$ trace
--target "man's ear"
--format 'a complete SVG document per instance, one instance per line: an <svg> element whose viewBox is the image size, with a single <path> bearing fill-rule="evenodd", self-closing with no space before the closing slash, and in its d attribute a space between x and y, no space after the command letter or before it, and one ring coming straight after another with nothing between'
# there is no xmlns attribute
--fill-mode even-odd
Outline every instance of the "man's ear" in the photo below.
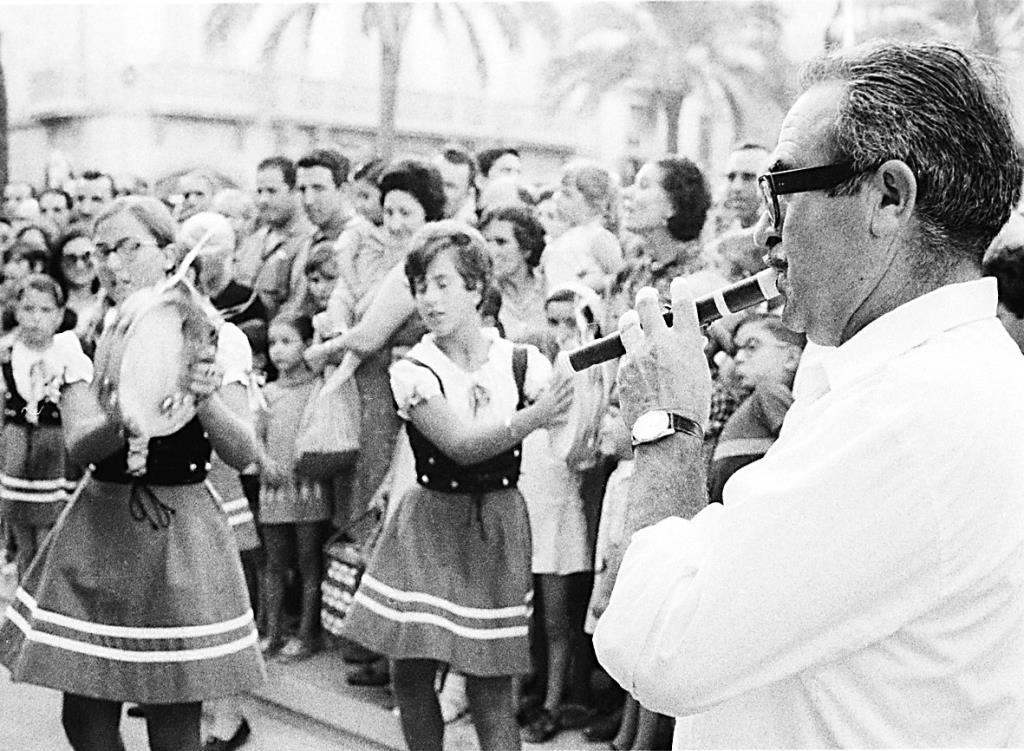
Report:
<svg viewBox="0 0 1024 751"><path fill-rule="evenodd" d="M901 160L888 160L876 169L868 184L873 188L871 192L872 210L870 227L872 235L876 237L890 236L898 232L909 223L916 206L917 182L915 175L906 163Z"/></svg>

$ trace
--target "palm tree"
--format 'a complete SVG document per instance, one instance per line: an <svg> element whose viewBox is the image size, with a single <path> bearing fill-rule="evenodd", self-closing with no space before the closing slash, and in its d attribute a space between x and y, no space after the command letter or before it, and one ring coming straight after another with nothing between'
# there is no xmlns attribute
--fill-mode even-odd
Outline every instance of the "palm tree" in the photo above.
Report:
<svg viewBox="0 0 1024 751"><path fill-rule="evenodd" d="M362 4L361 29L366 36L376 36L379 43L380 81L379 124L377 136L377 152L387 159L394 149L399 76L410 23L414 13L431 11L437 28L446 34L457 25L465 30L481 86L488 80L488 60L478 28L479 14L487 13L495 21L510 51L519 50L522 31L528 23L544 33L551 33L556 26L552 21L554 14L549 6L539 3L529 5L497 3L480 4L391 2ZM299 3L287 6L275 6L278 15L263 41L261 61L265 66L271 65L276 57L285 33L298 23L306 47L319 13L329 3ZM260 5L224 3L214 6L206 19L206 48L214 50L251 23Z"/></svg>
<svg viewBox="0 0 1024 751"><path fill-rule="evenodd" d="M833 48L844 35L856 42L878 37L912 40L939 38L969 46L993 58L1004 56L1014 44L1018 45L1024 20L1024 5L1018 0L920 0L897 2L890 0L838 0L836 13L826 33L826 45Z"/></svg>
<svg viewBox="0 0 1024 751"><path fill-rule="evenodd" d="M722 101L737 133L744 135L750 114L758 108L787 100L788 64L776 48L781 22L776 6L767 3L641 2L629 7L610 3L588 6L570 26L580 30L571 49L552 61L551 75L556 101L581 93L585 109L594 107L606 94L615 91L633 92L651 112L661 111L667 122L666 149L670 154L678 148L679 118L685 99L699 93L705 103L705 126L701 141L701 159L708 164L710 153L708 102Z"/></svg>

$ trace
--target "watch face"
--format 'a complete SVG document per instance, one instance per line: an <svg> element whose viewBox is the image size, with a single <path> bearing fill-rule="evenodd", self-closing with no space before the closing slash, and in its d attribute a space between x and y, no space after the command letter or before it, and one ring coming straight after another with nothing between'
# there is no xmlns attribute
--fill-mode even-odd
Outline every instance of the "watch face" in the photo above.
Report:
<svg viewBox="0 0 1024 751"><path fill-rule="evenodd" d="M664 436L665 432L669 429L668 418L664 411L657 410L645 413L638 418L634 424L632 433L634 442L648 442Z"/></svg>

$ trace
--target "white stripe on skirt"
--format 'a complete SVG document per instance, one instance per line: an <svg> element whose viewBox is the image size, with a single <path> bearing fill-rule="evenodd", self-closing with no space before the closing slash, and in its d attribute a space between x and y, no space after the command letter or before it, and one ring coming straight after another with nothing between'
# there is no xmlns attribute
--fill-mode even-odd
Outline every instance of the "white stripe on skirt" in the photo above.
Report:
<svg viewBox="0 0 1024 751"><path fill-rule="evenodd" d="M16 591L15 596L28 608L33 619L53 624L70 630L93 635L132 639L180 639L209 637L240 629L254 622L254 617L251 609L239 617L217 623L192 626L164 627L135 627L98 624L41 609L33 597L20 587ZM7 610L8 618L14 610L10 605Z"/></svg>
<svg viewBox="0 0 1024 751"><path fill-rule="evenodd" d="M68 651L111 660L140 663L175 662L183 662L217 658L242 651L256 644L258 636L255 629L243 637L232 642L214 646L193 649L160 651L128 650L108 647L78 641L35 630L12 608L8 607L6 617L25 633L25 639Z"/></svg>
<svg viewBox="0 0 1024 751"><path fill-rule="evenodd" d="M400 612L379 603L366 596L360 589L352 602L357 602L373 612L386 619L400 623L418 623L438 626L464 638L484 640L524 637L528 636L528 625L504 627L480 628L471 628L457 624L436 614L419 612Z"/></svg>
<svg viewBox="0 0 1024 751"><path fill-rule="evenodd" d="M499 608L478 608L462 606L431 594L419 592L407 592L397 589L385 584L371 575L364 573L360 586L366 586L392 599L404 602L418 602L448 611L455 615L466 618L479 619L499 619L529 616L526 604L522 605Z"/></svg>

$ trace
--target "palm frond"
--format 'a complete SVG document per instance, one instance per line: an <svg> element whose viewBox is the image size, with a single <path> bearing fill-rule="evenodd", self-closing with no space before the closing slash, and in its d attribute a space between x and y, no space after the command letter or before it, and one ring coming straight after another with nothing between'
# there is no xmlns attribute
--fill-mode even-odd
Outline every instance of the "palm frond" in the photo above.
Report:
<svg viewBox="0 0 1024 751"><path fill-rule="evenodd" d="M481 4L477 7L484 8L495 21L499 28L504 39L510 50L515 51L521 49L523 28L527 25L531 25L542 33L548 42L552 41L546 32L553 31L552 27L545 25L552 8L544 3L534 3L515 6L504 3L489 2Z"/></svg>
<svg viewBox="0 0 1024 751"><path fill-rule="evenodd" d="M473 54L477 73L482 84L486 85L489 72L485 48L480 39L476 26L476 22L465 6L459 3L455 3L449 6L459 18L466 31L468 40Z"/></svg>
<svg viewBox="0 0 1024 751"><path fill-rule="evenodd" d="M270 30L264 38L260 56L261 64L270 65L276 58L283 38L293 22L309 13L312 3L300 3L280 7L284 9L274 22Z"/></svg>
<svg viewBox="0 0 1024 751"><path fill-rule="evenodd" d="M231 37L242 30L250 24L259 7L256 3L217 3L211 7L205 19L203 31L204 47L209 51L215 51L224 46Z"/></svg>

